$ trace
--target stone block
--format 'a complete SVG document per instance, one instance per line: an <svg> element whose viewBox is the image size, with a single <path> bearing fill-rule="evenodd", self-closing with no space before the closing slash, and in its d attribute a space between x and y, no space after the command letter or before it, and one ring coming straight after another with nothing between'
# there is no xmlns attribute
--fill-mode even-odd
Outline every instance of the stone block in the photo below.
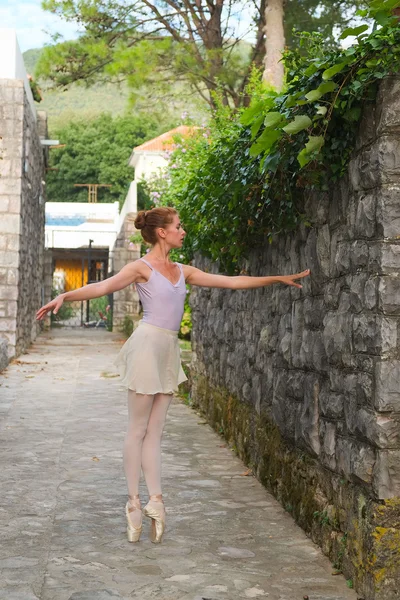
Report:
<svg viewBox="0 0 400 600"><path fill-rule="evenodd" d="M292 305L292 329L291 348L292 364L296 367L301 368L300 351L301 346L302 342L302 338L304 327L304 301L300 301L296 302Z"/></svg>
<svg viewBox="0 0 400 600"><path fill-rule="evenodd" d="M399 319L387 317L379 316L378 318L379 330L378 334L379 342L379 346L381 355L394 354L396 353L398 344L398 331Z"/></svg>
<svg viewBox="0 0 400 600"><path fill-rule="evenodd" d="M381 272L385 274L399 273L400 269L400 244L396 244L385 242L380 245Z"/></svg>
<svg viewBox="0 0 400 600"><path fill-rule="evenodd" d="M308 194L305 200L305 211L314 225L323 225L327 223L329 217L329 213L330 199L329 193L324 193L319 191L317 194L313 193Z"/></svg>
<svg viewBox="0 0 400 600"><path fill-rule="evenodd" d="M336 278L342 275L346 275L350 271L351 259L351 244L347 241L337 239L336 234L333 234L332 238L331 247L331 255L330 270L331 276Z"/></svg>
<svg viewBox="0 0 400 600"><path fill-rule="evenodd" d="M400 360L394 359L387 360L378 360L375 367L375 398L374 405L376 410L380 412L392 412L390 411L400 412Z"/></svg>
<svg viewBox="0 0 400 600"><path fill-rule="evenodd" d="M5 285L1 284L3 285L0 285L0 300L17 300L18 296L18 290L16 286Z"/></svg>
<svg viewBox="0 0 400 600"><path fill-rule="evenodd" d="M369 310L373 310L376 308L378 299L378 277L372 275L365 283L364 291L365 307Z"/></svg>
<svg viewBox="0 0 400 600"><path fill-rule="evenodd" d="M0 213L3 213L7 213L9 210L9 201L8 197L2 196L0 196ZM0 219L2 215L0 214Z"/></svg>
<svg viewBox="0 0 400 600"><path fill-rule="evenodd" d="M304 396L302 404L297 407L297 416L295 426L295 435L296 445L307 449L311 454L319 456L320 450L319 425L319 403L320 383L318 377L314 374L306 374L304 381Z"/></svg>
<svg viewBox="0 0 400 600"><path fill-rule="evenodd" d="M15 355L16 338L16 334L15 331L11 332L10 332L5 331L1 333L1 337L5 338L7 340L8 344L8 357L11 358Z"/></svg>
<svg viewBox="0 0 400 600"><path fill-rule="evenodd" d="M385 78L381 83L377 98L376 107L376 116L377 134L382 135L391 132L396 132L400 133L400 80L397 75Z"/></svg>
<svg viewBox="0 0 400 600"><path fill-rule="evenodd" d="M3 107L3 119L9 119L13 121L22 121L24 118L24 106L20 104L15 103L11 104L8 104Z"/></svg>
<svg viewBox="0 0 400 600"><path fill-rule="evenodd" d="M5 178L3 176L0 180L0 195L15 195L19 196L21 193L21 177L17 177L13 178L9 177Z"/></svg>
<svg viewBox="0 0 400 600"><path fill-rule="evenodd" d="M6 251L0 251L0 265L3 267L13 267L18 268L19 264L19 254L18 252Z"/></svg>
<svg viewBox="0 0 400 600"><path fill-rule="evenodd" d="M20 214L4 214L1 216L0 229L0 233L7 233L20 234Z"/></svg>
<svg viewBox="0 0 400 600"><path fill-rule="evenodd" d="M376 126L376 108L374 104L367 104L363 109L363 113L360 122L358 133L356 139L356 144L355 149L358 150L364 146L371 144L377 137Z"/></svg>
<svg viewBox="0 0 400 600"><path fill-rule="evenodd" d="M329 386L322 386L320 391L319 400L320 414L325 417L329 419L342 419L344 415L344 406L345 398L345 394L332 391L329 388Z"/></svg>
<svg viewBox="0 0 400 600"><path fill-rule="evenodd" d="M272 407L272 415L283 437L292 441L293 442L295 434L296 409L295 409L292 401L288 400L286 392L287 388L287 382L285 370L279 370L276 375L273 388Z"/></svg>
<svg viewBox="0 0 400 600"><path fill-rule="evenodd" d="M353 332L352 341L352 347L355 352L373 354L378 354L380 346L379 333L376 316L371 314L361 314L353 316L353 321L352 328Z"/></svg>
<svg viewBox="0 0 400 600"><path fill-rule="evenodd" d="M329 311L324 318L323 340L326 355L329 364L336 365L341 365L348 366L350 362L351 352L352 315L347 312L335 312Z"/></svg>
<svg viewBox="0 0 400 600"><path fill-rule="evenodd" d="M330 273L330 263L331 241L329 226L327 223L318 229L316 241L316 252L320 271L322 276L329 277Z"/></svg>
<svg viewBox="0 0 400 600"><path fill-rule="evenodd" d="M8 195L9 203L9 210L8 208L9 213L15 213L20 214L21 210L21 195L16 193L16 191L14 191L14 193ZM13 181L17 181L19 180L14 179Z"/></svg>
<svg viewBox="0 0 400 600"><path fill-rule="evenodd" d="M338 308L339 304L340 296L340 292L344 285L344 278L335 278L325 284L324 289L324 297L323 297L325 309L327 310L334 311Z"/></svg>
<svg viewBox="0 0 400 600"><path fill-rule="evenodd" d="M1 371L7 367L8 363L8 343L7 339L1 336L0 337L0 371Z"/></svg>
<svg viewBox="0 0 400 600"><path fill-rule="evenodd" d="M332 422L327 421L324 419L320 419L320 440L321 448L320 459L323 465L332 470L335 471L336 467L336 424Z"/></svg>
<svg viewBox="0 0 400 600"><path fill-rule="evenodd" d="M400 315L400 273L398 274L393 274L379 277L378 288L378 303L379 307L385 315Z"/></svg>
<svg viewBox="0 0 400 600"><path fill-rule="evenodd" d="M374 491L378 499L386 499L400 496L400 450L379 450L377 453L377 457L373 472L373 481L372 483Z"/></svg>
<svg viewBox="0 0 400 600"><path fill-rule="evenodd" d="M19 280L19 273L18 269L14 268L8 268L7 271L7 284L10 286L16 286Z"/></svg>
<svg viewBox="0 0 400 600"><path fill-rule="evenodd" d="M323 297L306 296L304 299L304 322L305 326L314 329L322 329L324 316L325 316L326 310Z"/></svg>
<svg viewBox="0 0 400 600"><path fill-rule="evenodd" d="M362 272L351 275L346 276L346 284L350 291L349 293L350 305L352 312L356 313L360 313L364 309L365 305L365 285L369 274Z"/></svg>
<svg viewBox="0 0 400 600"><path fill-rule="evenodd" d="M7 251L10 252L16 252L18 253L20 249L20 235L12 234L8 234L7 237Z"/></svg>
<svg viewBox="0 0 400 600"><path fill-rule="evenodd" d="M353 398L345 404L345 419L347 431L352 435L367 442L377 448L383 449L394 448L399 448L400 438L400 429L398 420L386 415L379 414L370 409L359 408Z"/></svg>
<svg viewBox="0 0 400 600"><path fill-rule="evenodd" d="M359 194L358 198L354 232L357 237L364 238L373 238L376 234L376 219L377 195L375 191L371 193L363 193Z"/></svg>
<svg viewBox="0 0 400 600"><path fill-rule="evenodd" d="M369 253L369 247L368 243L362 240L357 240L352 243L350 249L350 263L353 270L365 269L368 265Z"/></svg>
<svg viewBox="0 0 400 600"><path fill-rule="evenodd" d="M10 318L6 317L8 318L0 318L0 332L11 332L16 331L16 319L14 318Z"/></svg>
<svg viewBox="0 0 400 600"><path fill-rule="evenodd" d="M17 313L18 305L17 301L8 300L6 306L6 315L3 316L5 316L15 318L17 317Z"/></svg>
<svg viewBox="0 0 400 600"><path fill-rule="evenodd" d="M376 459L375 452L371 447L364 443L338 436L336 447L336 461L338 471L346 476L350 480L357 482L372 483L373 471Z"/></svg>
<svg viewBox="0 0 400 600"><path fill-rule="evenodd" d="M400 139L395 136L383 136L379 138L370 146L361 150L358 155L350 162L349 166L350 182L353 190L357 191L366 190L371 190L378 187L383 184L400 183Z"/></svg>
<svg viewBox="0 0 400 600"><path fill-rule="evenodd" d="M400 234L400 204L399 200L400 194L400 185L395 183L381 187L377 192L377 207L376 211L377 225L377 232L381 237L388 238L397 238Z"/></svg>

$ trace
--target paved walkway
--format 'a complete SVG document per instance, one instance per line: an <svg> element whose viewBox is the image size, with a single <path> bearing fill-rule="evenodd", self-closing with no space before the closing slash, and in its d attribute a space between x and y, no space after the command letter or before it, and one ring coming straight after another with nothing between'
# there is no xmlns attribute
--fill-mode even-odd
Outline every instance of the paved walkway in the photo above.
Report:
<svg viewBox="0 0 400 600"><path fill-rule="evenodd" d="M120 338L103 330L59 331L43 334L30 350L0 375L0 596L1 600L110 600L114 599L205 600L235 600L253 598L284 600L356 600L356 593L348 588L342 576L333 577L330 563L254 477L244 475L246 467L224 444L222 439L189 407L177 400L171 405L163 440L163 479L168 521L163 543L155 546L149 541L147 521L139 544L129 544L126 539L124 510L126 491L122 465L122 446L127 416L125 393L113 375L112 361L121 344Z"/></svg>

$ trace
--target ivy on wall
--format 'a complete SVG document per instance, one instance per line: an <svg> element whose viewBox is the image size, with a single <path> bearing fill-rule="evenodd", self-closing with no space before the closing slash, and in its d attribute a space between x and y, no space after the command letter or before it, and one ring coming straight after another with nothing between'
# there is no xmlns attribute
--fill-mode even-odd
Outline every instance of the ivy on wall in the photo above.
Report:
<svg viewBox="0 0 400 600"><path fill-rule="evenodd" d="M345 173L353 148L363 105L375 99L378 81L390 74L398 72L400 65L400 25L395 13L400 4L400 0L372 0L368 10L359 11L359 15L373 20L373 31L369 33L367 24L345 30L340 37L356 36L356 42L350 47L336 51L326 51L320 35L302 34L299 44L308 52L287 51L284 57L286 72L286 90L279 94L261 84L259 74L254 72L248 90L252 99L250 105L238 112L219 103L209 127L199 129L199 134L178 145L172 156L169 169L170 185L160 199L162 203L176 206L187 229L186 250L189 259L195 250L219 261L222 270L232 273L238 270L239 261L256 245L281 233L291 231L301 222L307 223L307 215L302 212L302 200L305 188L325 190Z"/></svg>

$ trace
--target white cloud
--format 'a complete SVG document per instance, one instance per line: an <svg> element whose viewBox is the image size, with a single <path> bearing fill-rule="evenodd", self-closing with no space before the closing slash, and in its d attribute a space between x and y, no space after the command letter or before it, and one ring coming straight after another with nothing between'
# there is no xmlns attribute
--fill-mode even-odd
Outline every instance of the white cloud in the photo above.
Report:
<svg viewBox="0 0 400 600"><path fill-rule="evenodd" d="M41 7L41 0L0 0L0 26L6 28L11 28L16 30L19 44L22 52L32 48L39 48L52 41L50 35L57 32L62 34L65 39L75 39L78 35L77 27L75 24L67 23L57 16L45 11Z"/></svg>

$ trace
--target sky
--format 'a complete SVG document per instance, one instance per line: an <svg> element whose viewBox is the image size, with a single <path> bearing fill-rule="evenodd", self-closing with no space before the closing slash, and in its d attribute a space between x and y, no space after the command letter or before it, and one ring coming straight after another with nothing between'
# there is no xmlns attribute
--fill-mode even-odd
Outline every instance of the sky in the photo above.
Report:
<svg viewBox="0 0 400 600"><path fill-rule="evenodd" d="M41 9L41 0L0 0L0 27L16 29L19 45L22 52L34 48L40 48L51 42L50 34L59 33L66 39L76 39L79 35L75 24L65 22L61 18ZM242 35L247 41L253 42L254 34L250 33L251 13L243 10L242 15L242 21L237 23L236 34ZM348 38L343 45L347 46L353 43L353 38Z"/></svg>
<svg viewBox="0 0 400 600"><path fill-rule="evenodd" d="M78 33L75 25L64 21L60 18L46 11L41 8L41 0L0 0L0 27L16 29L19 45L22 52L34 48L41 48L46 44L51 42L51 38L49 34L59 33L66 39L74 39L78 37ZM242 36L249 41L253 41L254 35L251 31L251 11L243 10L241 16L241 20L236 22L236 33ZM244 0L243 5L247 4L249 0Z"/></svg>
<svg viewBox="0 0 400 600"><path fill-rule="evenodd" d="M67 39L73 39L77 37L76 26L65 22L57 16L45 11L41 7L41 0L0 0L0 27L16 29L19 45L22 52L32 48L39 48L52 41L49 34L59 32Z"/></svg>

